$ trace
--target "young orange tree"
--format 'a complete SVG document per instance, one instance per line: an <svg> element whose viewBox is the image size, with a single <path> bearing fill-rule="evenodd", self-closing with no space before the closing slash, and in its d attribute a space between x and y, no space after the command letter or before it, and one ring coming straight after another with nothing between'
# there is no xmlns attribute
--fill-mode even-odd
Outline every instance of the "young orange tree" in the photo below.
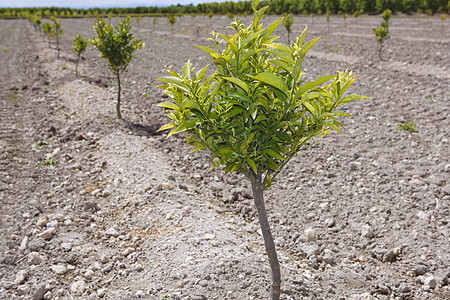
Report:
<svg viewBox="0 0 450 300"><path fill-rule="evenodd" d="M135 51L145 46L141 39L135 39L134 35L130 32L131 28L130 24L132 19L128 18L122 20L119 25L114 27L109 23L102 19L97 19L94 25L94 29L97 35L98 36L92 38L92 45L100 51L100 58L105 58L112 73L117 76L118 88L118 98L116 106L117 115L118 119L122 119L120 107L121 86L120 81L120 75L128 66L131 60L135 55Z"/></svg>
<svg viewBox="0 0 450 300"><path fill-rule="evenodd" d="M171 121L159 130L171 129L167 136L182 132L187 133L187 143L197 150L206 149L212 153L212 167L222 166L225 173L238 172L244 175L250 180L257 212L271 269L272 278L271 289L271 299L279 299L281 283L280 267L266 212L263 191L271 186L273 180L290 160L301 150L308 148L332 130L340 132L339 116L349 116L349 114L336 109L341 105L365 97L358 95L343 95L355 79L350 72L338 72L334 75L319 76L316 80L307 82L303 77L302 63L308 51L320 38L305 42L306 28L290 46L275 42L277 38L271 34L284 19L278 20L264 28L259 22L268 7L257 10L259 0L252 0L254 15L250 26L246 27L237 19L231 24L236 34L230 35L212 33L213 47L197 46L209 54L217 70L210 76L206 77L206 67L194 73L189 61L184 65L181 74L169 69L170 76L158 79L166 84L160 86L172 100L157 105L165 109Z"/></svg>
<svg viewBox="0 0 450 300"><path fill-rule="evenodd" d="M73 40L73 44L72 48L74 52L77 56L76 67L75 72L76 70L76 77L78 77L78 73L77 71L79 62L81 55L86 49L88 45L89 41L86 39L85 39L78 34Z"/></svg>

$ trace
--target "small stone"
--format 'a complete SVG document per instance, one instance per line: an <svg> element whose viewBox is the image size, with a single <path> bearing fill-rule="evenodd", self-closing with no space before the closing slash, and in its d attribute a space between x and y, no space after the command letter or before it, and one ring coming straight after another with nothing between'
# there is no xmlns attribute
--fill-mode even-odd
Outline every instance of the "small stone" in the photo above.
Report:
<svg viewBox="0 0 450 300"><path fill-rule="evenodd" d="M375 237L375 236L370 225L367 224L363 226L361 231L361 235L364 237L371 239Z"/></svg>
<svg viewBox="0 0 450 300"><path fill-rule="evenodd" d="M136 297L140 298L144 296L145 295L144 291L140 290L138 290L135 295L136 295Z"/></svg>
<svg viewBox="0 0 450 300"><path fill-rule="evenodd" d="M73 245L71 244L73 243L67 242L63 242L65 243L61 243L61 247L66 251L70 251L71 250Z"/></svg>
<svg viewBox="0 0 450 300"><path fill-rule="evenodd" d="M46 230L41 233L40 232L37 236L44 239L45 240L49 240L51 239L53 235L56 230L56 228L54 227L52 227Z"/></svg>
<svg viewBox="0 0 450 300"><path fill-rule="evenodd" d="M216 235L214 234L207 233L206 235L205 233L204 239L207 240L212 240L216 238Z"/></svg>
<svg viewBox="0 0 450 300"><path fill-rule="evenodd" d="M65 218L63 214L61 213L57 213L53 215L52 218L52 219L57 221L59 222L63 222Z"/></svg>
<svg viewBox="0 0 450 300"><path fill-rule="evenodd" d="M48 227L57 227L58 223L59 223L58 220L53 220L49 221L46 225Z"/></svg>
<svg viewBox="0 0 450 300"><path fill-rule="evenodd" d="M405 284L401 284L399 287L399 291L402 293L409 293L413 290L412 289L409 285Z"/></svg>
<svg viewBox="0 0 450 300"><path fill-rule="evenodd" d="M117 237L121 234L113 227L112 227L108 229L105 233L107 236L112 236Z"/></svg>
<svg viewBox="0 0 450 300"><path fill-rule="evenodd" d="M20 296L29 294L30 290L30 287L27 285L21 285L17 287L17 295L19 295Z"/></svg>
<svg viewBox="0 0 450 300"><path fill-rule="evenodd" d="M432 289L434 289L436 287L437 283L436 278L432 275L425 278L424 283L424 285L428 286Z"/></svg>
<svg viewBox="0 0 450 300"><path fill-rule="evenodd" d="M54 265L49 268L55 273L59 275L62 275L68 272L68 270L65 266L61 265Z"/></svg>
<svg viewBox="0 0 450 300"><path fill-rule="evenodd" d="M449 284L449 278L446 276L444 276L442 280L443 287L444 286L448 286Z"/></svg>
<svg viewBox="0 0 450 300"><path fill-rule="evenodd" d="M318 236L317 238L317 233L315 229L311 228L306 228L308 229L304 230L304 234L306 238L310 241L314 241L317 240Z"/></svg>
<svg viewBox="0 0 450 300"><path fill-rule="evenodd" d="M97 293L98 297L103 298L106 294L106 289L102 288L101 288L97 290Z"/></svg>
<svg viewBox="0 0 450 300"><path fill-rule="evenodd" d="M50 291L49 291L44 294L44 298L42 299L47 300L51 300L53 297L53 293Z"/></svg>
<svg viewBox="0 0 450 300"><path fill-rule="evenodd" d="M40 285L36 290L33 295L33 296L32 300L43 300L44 298L45 293L46 289L45 285Z"/></svg>
<svg viewBox="0 0 450 300"><path fill-rule="evenodd" d="M330 228L334 226L335 226L335 222L334 218L327 218L324 223L325 223L326 226Z"/></svg>
<svg viewBox="0 0 450 300"><path fill-rule="evenodd" d="M22 253L25 251L28 245L29 240L28 236L25 236L21 243L19 247L19 252Z"/></svg>
<svg viewBox="0 0 450 300"><path fill-rule="evenodd" d="M46 216L41 216L36 223L37 226L40 227L45 227L45 225L46 225L48 221L48 217Z"/></svg>
<svg viewBox="0 0 450 300"><path fill-rule="evenodd" d="M323 261L328 264L332 265L334 262L334 258L331 250L327 249L325 249L324 252Z"/></svg>
<svg viewBox="0 0 450 300"><path fill-rule="evenodd" d="M122 252L122 255L126 257L127 256L132 253L135 252L135 249L130 247L126 249Z"/></svg>
<svg viewBox="0 0 450 300"><path fill-rule="evenodd" d="M383 260L385 262L394 262L396 258L396 256L393 250L390 250L384 255Z"/></svg>
<svg viewBox="0 0 450 300"><path fill-rule="evenodd" d="M93 270L88 270L84 273L84 277L89 278L87 279L91 279L93 278L95 274Z"/></svg>
<svg viewBox="0 0 450 300"><path fill-rule="evenodd" d="M428 272L428 268L427 267L423 265L418 265L420 266L417 266L414 270L415 275L418 276L423 275Z"/></svg>
<svg viewBox="0 0 450 300"><path fill-rule="evenodd" d="M19 285L25 282L28 275L28 272L25 270L20 270L16 275L16 277L14 281L15 284L19 284Z"/></svg>
<svg viewBox="0 0 450 300"><path fill-rule="evenodd" d="M38 252L32 252L28 254L28 264L33 265L37 265L41 264L42 260L42 258L39 254Z"/></svg>
<svg viewBox="0 0 450 300"><path fill-rule="evenodd" d="M86 288L86 284L84 280L79 280L75 282L70 286L70 291L74 294L79 295L83 294Z"/></svg>

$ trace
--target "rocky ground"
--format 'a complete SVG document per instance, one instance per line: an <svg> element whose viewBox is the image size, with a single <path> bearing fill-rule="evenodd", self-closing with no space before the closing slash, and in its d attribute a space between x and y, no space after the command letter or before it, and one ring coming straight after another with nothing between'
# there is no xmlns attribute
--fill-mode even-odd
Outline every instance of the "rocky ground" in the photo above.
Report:
<svg viewBox="0 0 450 300"><path fill-rule="evenodd" d="M74 77L75 57L71 50L72 38L79 33L86 37L93 37L92 19L63 19L62 57L24 20L0 20L0 127L0 213L0 299L267 299L270 273L248 183L239 175L224 176L220 170L210 171L208 153L192 152L181 136L167 139L155 130L166 121L161 109L154 106L165 98L155 79L165 75L164 68L171 65L178 71L188 58L199 68L209 63L207 55L195 48L193 44L207 45L207 32L213 30L223 32L230 19L186 16L178 19L172 35L165 18L159 18L154 25L151 18L143 18L133 30L147 44L138 54L123 77L123 121L115 120L116 83L96 51L88 51L79 65L80 78ZM450 171L449 139L450 127L450 31L437 17L393 16L391 28L392 38L385 43L383 55L385 60L380 63L371 31L380 22L381 17L333 18L328 26L324 17L295 17L293 37L308 24L308 39L324 36L313 48L303 65L309 79L349 68L359 77L350 91L371 97L350 105L347 109L354 117L345 121L344 135L333 134L292 160L265 196L269 215L281 262L283 299L450 299L449 225ZM414 121L418 132L396 130L405 121ZM277 32L285 43L287 35L281 26ZM271 16L264 20L265 25L276 17Z"/></svg>

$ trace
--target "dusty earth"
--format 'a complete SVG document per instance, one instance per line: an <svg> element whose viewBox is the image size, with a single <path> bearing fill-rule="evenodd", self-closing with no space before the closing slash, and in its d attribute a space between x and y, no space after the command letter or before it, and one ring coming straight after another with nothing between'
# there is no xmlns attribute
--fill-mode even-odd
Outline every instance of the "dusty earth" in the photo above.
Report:
<svg viewBox="0 0 450 300"><path fill-rule="evenodd" d="M209 171L208 152L191 153L181 136L168 139L155 131L166 120L161 109L154 106L165 99L155 79L164 75L164 67L172 65L178 71L188 58L199 68L210 61L194 44L206 45L209 30L224 32L229 19L186 16L178 19L172 35L165 18L159 18L155 26L150 18L143 18L133 31L146 42L123 76L123 122L115 119L116 84L104 61L99 61L97 51L86 51L79 67L80 77L75 79L75 57L71 50L71 39L77 34L92 38L92 19L64 19L61 59L56 58L56 50L24 20L0 20L0 156L0 299L268 299L270 272L247 181L239 175L224 176L220 170ZM436 17L393 16L391 28L392 38L385 43L382 63L377 58L377 46L370 31L382 18L375 16L343 19L334 16L328 26L325 18L295 17L293 37L309 24L308 39L324 36L312 49L303 66L309 78L349 68L359 77L350 90L371 97L352 104L346 108L355 117L345 120L344 135L333 134L292 160L265 196L269 215L281 262L283 299L450 299L449 225L450 171L449 139L450 133L450 28ZM419 132L397 130L399 123L414 121ZM285 43L288 36L281 26L277 33ZM45 166L45 162L55 162L53 167ZM276 16L264 19L265 25Z"/></svg>

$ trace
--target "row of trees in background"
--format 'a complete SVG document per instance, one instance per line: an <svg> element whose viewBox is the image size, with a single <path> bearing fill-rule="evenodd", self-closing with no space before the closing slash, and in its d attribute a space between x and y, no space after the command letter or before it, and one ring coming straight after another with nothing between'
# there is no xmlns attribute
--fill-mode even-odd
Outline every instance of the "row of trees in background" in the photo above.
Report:
<svg viewBox="0 0 450 300"><path fill-rule="evenodd" d="M265 5L270 4L267 14L281 14L285 13L298 14L324 14L326 13L339 14L370 13L368 14L380 13L389 8L392 12L415 13L422 13L431 14L437 12L450 12L450 0L273 0L260 2ZM38 16L77 17L94 17L108 15L126 15L130 14L135 15L142 14L146 15L187 14L220 14L225 15L229 13L240 15L252 14L251 1L241 1L237 2L227 1L219 3L216 2L182 6L182 5L164 7L160 7L106 8L77 9L54 7L14 8L0 8L0 17L27 17L30 13Z"/></svg>

